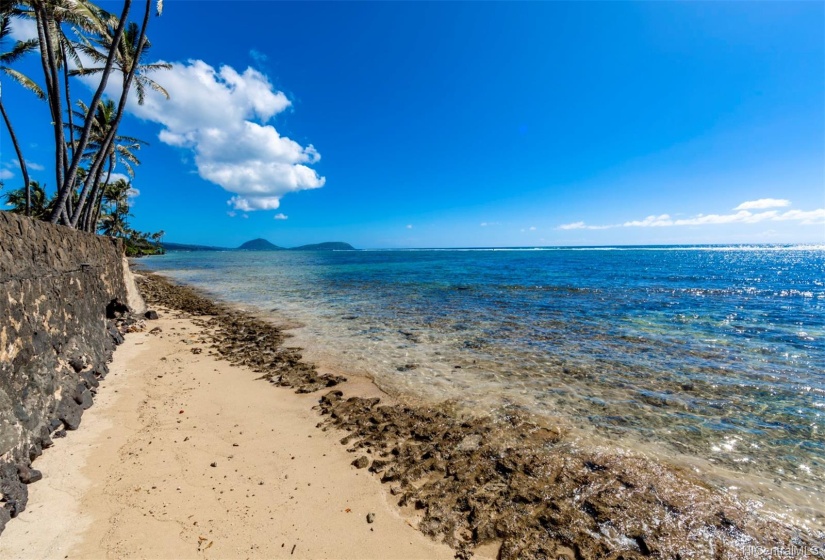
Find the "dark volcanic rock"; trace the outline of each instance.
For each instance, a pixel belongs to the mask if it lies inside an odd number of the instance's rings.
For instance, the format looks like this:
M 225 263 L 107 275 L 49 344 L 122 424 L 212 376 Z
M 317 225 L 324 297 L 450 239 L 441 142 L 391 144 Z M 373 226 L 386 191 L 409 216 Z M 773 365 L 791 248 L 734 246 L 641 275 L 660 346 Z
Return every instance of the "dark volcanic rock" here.
M 59 419 L 67 430 L 76 430 L 80 424 L 83 408 L 76 403 L 74 399 L 63 399 L 58 407 L 56 412 Z
M 128 314 L 130 310 L 129 307 L 118 298 L 114 298 L 108 303 L 106 307 L 106 318 L 113 319 L 120 318 Z
M 369 464 L 369 459 L 365 456 L 361 456 L 352 462 L 352 465 L 359 469 L 361 469 L 366 468 Z
M 72 429 L 78 426 L 83 408 L 91 403 L 91 388 L 98 384 L 93 372 L 104 371 L 116 343 L 123 340 L 114 322 L 106 317 L 124 313 L 122 301 L 126 301 L 121 242 L 0 211 L 0 283 L 4 297 L 0 297 L 0 458 L 0 483 L 3 487 L 3 505 L 0 511 L 0 525 L 25 507 L 26 493 L 13 490 L 20 482 L 16 466 L 28 463 L 53 442 L 47 435 L 64 424 Z
M 144 317 L 149 320 L 157 320 L 159 317 L 156 311 L 152 310 L 149 310 L 145 312 Z
M 24 484 L 30 484 L 38 481 L 42 479 L 42 474 L 40 471 L 36 470 L 24 465 L 20 465 L 22 466 L 18 466 L 18 472 L 19 480 Z

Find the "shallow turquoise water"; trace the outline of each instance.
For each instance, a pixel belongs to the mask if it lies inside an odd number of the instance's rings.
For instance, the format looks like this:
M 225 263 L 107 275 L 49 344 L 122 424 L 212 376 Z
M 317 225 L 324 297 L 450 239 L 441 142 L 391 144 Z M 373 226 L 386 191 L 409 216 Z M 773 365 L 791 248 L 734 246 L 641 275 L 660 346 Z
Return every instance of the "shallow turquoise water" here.
M 631 441 L 697 457 L 736 472 L 749 473 L 814 494 L 822 493 L 825 478 L 825 247 L 669 247 L 521 250 L 428 250 L 333 252 L 192 252 L 144 259 L 141 264 L 234 302 L 301 322 L 300 339 L 314 342 L 319 360 L 343 370 L 368 372 L 384 387 L 436 399 L 455 399 L 468 406 L 490 411 L 517 407 L 601 434 L 616 442 Z

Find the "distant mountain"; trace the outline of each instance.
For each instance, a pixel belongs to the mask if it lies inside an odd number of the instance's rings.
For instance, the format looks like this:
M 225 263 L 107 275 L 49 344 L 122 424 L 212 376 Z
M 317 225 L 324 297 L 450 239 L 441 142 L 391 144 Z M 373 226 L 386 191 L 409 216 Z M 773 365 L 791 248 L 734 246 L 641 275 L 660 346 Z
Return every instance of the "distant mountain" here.
M 220 247 L 164 242 L 160 243 L 166 251 L 232 251 L 236 250 L 253 251 L 273 251 L 286 250 L 286 248 L 275 245 L 265 239 L 259 238 L 244 243 L 236 249 Z M 295 247 L 288 249 L 295 251 L 332 251 L 357 250 L 348 243 L 340 242 L 326 242 L 324 243 L 312 244 Z
M 284 248 L 277 246 L 262 238 L 258 238 L 244 243 L 237 250 L 259 251 L 270 251 L 283 250 Z
M 347 243 L 343 242 L 324 242 L 324 243 L 304 245 L 302 246 L 292 248 L 289 250 L 298 251 L 331 251 L 352 250 L 356 250 L 354 247 Z
M 218 247 L 187 244 L 183 244 L 167 242 L 162 242 L 161 245 L 166 251 L 227 251 L 232 249 L 222 247 Z

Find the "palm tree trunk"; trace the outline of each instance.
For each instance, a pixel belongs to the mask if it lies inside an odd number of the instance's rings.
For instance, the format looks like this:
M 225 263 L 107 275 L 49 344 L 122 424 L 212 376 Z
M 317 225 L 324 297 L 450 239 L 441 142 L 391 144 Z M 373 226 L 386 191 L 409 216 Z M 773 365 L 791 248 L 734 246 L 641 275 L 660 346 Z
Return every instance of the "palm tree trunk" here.
M 123 84 L 120 100 L 117 106 L 115 119 L 108 132 L 100 151 L 96 155 L 95 160 L 90 169 L 90 171 L 96 167 L 102 166 L 103 158 L 108 157 L 108 152 L 113 144 L 126 104 L 133 79 L 139 64 L 145 43 L 146 31 L 149 22 L 149 18 L 151 11 L 151 0 L 146 0 L 146 4 L 145 11 L 140 33 L 138 38 L 137 47 L 131 67 L 128 73 L 124 75 Z M 87 195 L 88 181 L 80 195 L 79 207 L 84 204 Z M 79 215 L 76 211 L 71 224 L 75 228 Z
M 14 146 L 20 165 L 23 178 L 26 197 L 26 216 L 31 216 L 31 187 L 26 164 L 17 139 L 8 116 L 0 97 L 0 112 L 1 112 Z
M 60 217 L 60 208 L 65 208 L 66 200 L 75 180 L 81 157 L 88 144 L 92 125 L 94 118 L 94 111 L 99 103 L 111 72 L 126 24 L 132 0 L 124 0 L 124 7 L 114 35 L 112 39 L 112 46 L 108 54 L 107 60 L 101 76 L 101 80 L 89 105 L 90 109 L 87 114 L 82 132 L 77 144 L 72 162 L 64 179 L 64 183 L 59 186 L 57 203 L 51 219 L 51 223 L 56 223 Z M 81 192 L 81 198 L 85 201 L 85 197 Z
M 84 231 L 89 231 L 89 219 L 94 214 L 98 193 L 102 193 L 101 184 L 100 180 L 102 175 L 102 166 L 98 172 L 94 182 L 88 204 L 86 206 L 88 210 L 83 227 Z M 102 184 L 104 185 L 109 182 L 115 163 L 114 159 L 111 159 L 107 173 L 106 181 Z
M 69 128 L 69 146 L 71 151 L 72 159 L 74 154 L 74 128 L 72 112 L 72 106 L 70 94 L 69 75 L 68 63 L 66 53 L 65 45 L 61 42 L 61 57 L 63 68 L 64 85 L 66 100 Z M 71 161 L 68 153 L 64 150 L 64 178 L 68 172 L 68 162 Z M 64 147 L 66 146 L 66 142 L 64 142 Z

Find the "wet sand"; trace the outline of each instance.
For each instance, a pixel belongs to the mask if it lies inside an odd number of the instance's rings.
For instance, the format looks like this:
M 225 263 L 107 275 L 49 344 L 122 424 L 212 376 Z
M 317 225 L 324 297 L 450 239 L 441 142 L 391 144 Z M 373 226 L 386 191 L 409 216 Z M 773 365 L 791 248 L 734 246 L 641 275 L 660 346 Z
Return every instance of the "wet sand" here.
M 8 525 L 0 540 L 0 558 L 453 558 L 454 550 L 439 544 L 414 529 L 416 518 L 402 515 L 374 475 L 351 465 L 353 457 L 338 443 L 343 433 L 318 430 L 317 395 L 299 394 L 270 387 L 248 368 L 232 365 L 211 355 L 200 334 L 202 329 L 187 318 L 175 318 L 178 313 L 160 310 L 161 320 L 146 322 L 146 331 L 129 334 L 117 351 L 108 376 L 103 382 L 94 406 L 84 415 L 80 429 L 60 440 L 33 464 L 45 477 L 30 487 L 29 508 Z M 157 326 L 162 333 L 149 334 Z

